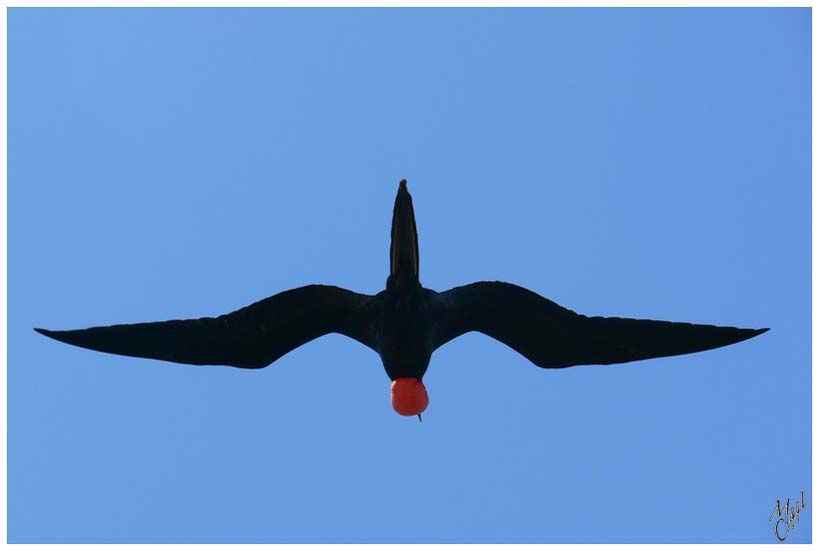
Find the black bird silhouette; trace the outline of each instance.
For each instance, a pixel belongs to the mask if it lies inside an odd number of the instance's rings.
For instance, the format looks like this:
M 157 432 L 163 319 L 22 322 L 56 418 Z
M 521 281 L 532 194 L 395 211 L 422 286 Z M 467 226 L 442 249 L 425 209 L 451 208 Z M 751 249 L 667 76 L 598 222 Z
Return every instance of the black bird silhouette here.
M 456 337 L 475 330 L 503 342 L 541 368 L 560 368 L 589 364 L 611 364 L 704 351 L 743 341 L 768 330 L 649 320 L 582 316 L 522 287 L 502 282 L 477 282 L 440 293 L 423 287 L 419 280 L 419 252 L 412 198 L 403 179 L 394 204 L 390 254 L 390 273 L 384 290 L 375 295 L 360 294 L 334 286 L 310 285 L 286 291 L 220 317 L 94 327 L 80 330 L 56 331 L 34 328 L 41 334 L 72 345 L 103 352 L 196 365 L 225 365 L 243 368 L 263 368 L 299 346 L 328 333 L 341 333 L 377 351 L 392 382 L 391 398 L 394 409 L 401 415 L 419 415 L 428 405 L 428 396 L 422 381 L 433 351 Z

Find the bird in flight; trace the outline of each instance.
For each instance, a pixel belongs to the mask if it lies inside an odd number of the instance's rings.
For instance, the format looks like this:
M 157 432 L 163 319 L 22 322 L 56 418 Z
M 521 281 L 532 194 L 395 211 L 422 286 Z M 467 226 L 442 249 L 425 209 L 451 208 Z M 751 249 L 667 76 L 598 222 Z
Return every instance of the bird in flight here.
M 252 369 L 266 367 L 287 353 L 312 340 L 329 333 L 343 334 L 378 352 L 391 382 L 391 400 L 394 410 L 401 415 L 420 417 L 428 405 L 428 394 L 422 381 L 434 350 L 463 334 L 477 331 L 504 343 L 541 368 L 563 368 L 577 365 L 614 364 L 698 352 L 733 344 L 754 337 L 768 330 L 613 317 L 588 317 L 563 307 L 531 291 L 510 283 L 484 280 L 438 293 L 420 284 L 418 240 L 413 205 L 406 181 L 401 180 L 394 204 L 390 252 L 390 270 L 385 289 L 375 295 L 361 294 L 334 286 L 310 285 L 286 291 L 222 316 L 93 327 L 79 330 L 57 331 L 35 328 L 39 333 L 65 343 L 102 352 L 195 365 L 223 365 Z

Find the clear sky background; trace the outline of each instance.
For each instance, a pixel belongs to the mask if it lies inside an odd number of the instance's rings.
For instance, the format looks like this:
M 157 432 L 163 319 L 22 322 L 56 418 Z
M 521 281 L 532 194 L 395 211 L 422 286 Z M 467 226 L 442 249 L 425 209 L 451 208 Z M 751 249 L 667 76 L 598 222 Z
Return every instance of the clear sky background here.
M 809 9 L 679 10 L 443 10 L 10 9 L 9 18 L 9 356 L 8 529 L 11 542 L 772 542 L 774 501 L 806 494 L 811 514 L 810 257 L 810 15 Z M 394 414 L 381 361 L 370 349 L 336 334 L 297 349 L 265 370 L 189 366 L 96 353 L 52 341 L 31 331 L 222 314 L 283 290 L 311 283 L 334 284 L 370 294 L 384 289 L 392 205 L 400 178 L 408 178 L 419 227 L 422 284 L 437 291 L 487 278 L 514 282 L 581 313 L 772 328 L 768 334 L 716 351 L 629 364 L 544 370 L 486 336 L 470 333 L 435 352 L 425 380 L 432 400 L 422 422 Z M 788 542 L 811 541 L 811 517 L 803 515 Z

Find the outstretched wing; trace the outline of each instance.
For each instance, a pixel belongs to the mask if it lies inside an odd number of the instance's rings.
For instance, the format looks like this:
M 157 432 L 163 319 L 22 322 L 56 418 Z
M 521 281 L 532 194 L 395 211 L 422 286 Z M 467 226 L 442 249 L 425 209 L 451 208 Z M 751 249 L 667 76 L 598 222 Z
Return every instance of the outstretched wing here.
M 736 343 L 763 333 L 768 329 L 744 329 L 675 322 L 621 318 L 589 317 L 578 314 L 524 288 L 504 282 L 477 282 L 441 293 L 442 306 L 436 328 L 435 348 L 467 332 L 479 331 L 504 343 L 542 368 L 559 368 L 587 364 L 610 364 L 703 351 Z
M 328 333 L 340 333 L 356 340 L 377 351 L 378 345 L 374 325 L 375 317 L 373 296 L 359 294 L 337 287 L 317 285 L 310 285 L 281 293 L 220 317 L 94 327 L 80 330 L 54 331 L 35 328 L 41 334 L 72 345 L 109 353 L 198 365 L 226 365 L 244 368 L 262 368 L 294 349 L 309 341 Z

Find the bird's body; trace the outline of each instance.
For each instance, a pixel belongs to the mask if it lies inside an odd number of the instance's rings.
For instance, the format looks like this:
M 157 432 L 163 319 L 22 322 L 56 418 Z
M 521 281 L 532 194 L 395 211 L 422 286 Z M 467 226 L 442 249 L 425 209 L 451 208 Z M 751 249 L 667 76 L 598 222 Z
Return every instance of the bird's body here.
M 379 319 L 380 353 L 387 374 L 393 379 L 401 377 L 421 377 L 425 372 L 434 348 L 434 339 L 433 332 L 434 322 L 432 309 L 437 293 L 419 286 L 405 295 L 390 290 L 383 292 L 380 307 L 382 312 Z
M 225 365 L 246 368 L 263 368 L 295 348 L 327 333 L 341 333 L 377 351 L 392 382 L 392 402 L 396 411 L 404 415 L 419 415 L 427 406 L 427 393 L 422 381 L 434 350 L 466 332 L 477 331 L 503 342 L 542 368 L 561 368 L 583 364 L 609 364 L 691 353 L 720 347 L 748 339 L 766 331 L 664 321 L 582 316 L 522 287 L 502 282 L 478 282 L 439 293 L 420 284 L 418 240 L 411 196 L 403 179 L 395 201 L 391 234 L 390 270 L 385 289 L 376 295 L 364 295 L 333 286 L 311 285 L 286 291 L 220 317 L 95 327 L 81 330 L 55 331 L 36 329 L 40 333 L 66 343 L 103 352 L 196 365 Z

